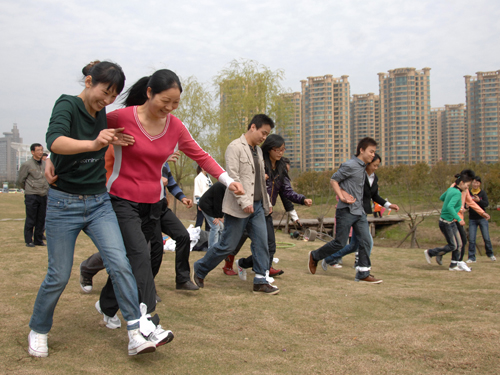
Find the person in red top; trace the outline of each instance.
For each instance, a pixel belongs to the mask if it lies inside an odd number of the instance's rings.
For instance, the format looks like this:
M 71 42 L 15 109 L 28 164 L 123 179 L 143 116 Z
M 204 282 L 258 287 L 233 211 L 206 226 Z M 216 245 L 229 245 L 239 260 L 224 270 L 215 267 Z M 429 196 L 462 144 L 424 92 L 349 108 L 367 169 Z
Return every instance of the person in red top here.
M 156 309 L 156 292 L 151 265 L 148 242 L 153 238 L 156 224 L 161 214 L 164 191 L 162 182 L 162 167 L 170 155 L 179 150 L 195 161 L 205 170 L 224 184 L 238 196 L 244 193 L 242 185 L 234 181 L 215 160 L 198 145 L 182 122 L 170 113 L 178 107 L 182 90 L 180 80 L 174 72 L 164 69 L 156 72 L 151 76 L 143 77 L 130 88 L 124 101 L 126 107 L 109 113 L 107 117 L 109 128 L 123 128 L 124 133 L 134 138 L 135 143 L 127 147 L 115 147 L 115 159 L 112 173 L 108 181 L 107 186 L 123 237 L 128 257 L 137 283 L 140 302 L 146 303 L 148 315 Z M 109 279 L 103 289 L 98 304 L 102 313 L 109 317 L 114 317 L 118 309 L 112 283 Z M 158 326 L 159 318 L 155 315 L 150 319 Z

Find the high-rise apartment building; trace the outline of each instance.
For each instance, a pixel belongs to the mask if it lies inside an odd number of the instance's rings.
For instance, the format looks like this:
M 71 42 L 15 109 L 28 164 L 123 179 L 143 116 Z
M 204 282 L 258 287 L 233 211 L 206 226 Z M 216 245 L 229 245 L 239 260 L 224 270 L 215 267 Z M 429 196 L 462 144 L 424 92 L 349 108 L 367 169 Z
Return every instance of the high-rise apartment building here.
M 22 139 L 20 136 L 19 129 L 17 128 L 17 124 L 14 124 L 12 130 L 9 132 L 5 132 L 2 134 L 6 137 L 0 138 L 0 180 L 4 181 L 13 182 L 17 179 L 17 172 L 19 168 L 20 162 L 24 162 L 25 160 L 18 161 L 17 152 L 15 146 L 22 144 Z
M 430 119 L 430 146 L 431 156 L 429 162 L 431 164 L 435 164 L 442 160 L 442 127 L 443 117 L 445 110 L 444 106 L 437 108 L 431 108 Z
M 301 81 L 302 91 L 302 145 L 302 170 L 333 170 L 350 157 L 350 141 L 349 112 L 350 86 L 347 74 L 335 79 L 331 74 L 323 76 L 311 77 Z
M 499 161 L 500 135 L 500 70 L 487 72 L 477 72 L 475 79 L 469 75 L 465 75 L 466 93 L 467 119 L 467 152 L 468 160 L 475 161 L 480 161 L 488 163 L 494 163 Z
M 391 70 L 386 73 L 379 73 L 380 123 L 380 143 L 379 150 L 385 164 L 389 165 L 404 164 L 414 164 L 420 162 L 429 162 L 432 158 L 430 144 L 431 144 L 430 125 L 431 104 L 430 99 L 430 68 L 424 68 L 420 71 L 413 68 L 400 68 Z
M 371 137 L 380 142 L 380 113 L 379 115 L 380 105 L 379 96 L 372 93 L 359 95 L 355 94 L 351 97 L 350 106 L 350 143 L 351 153 L 355 153 L 357 145 L 360 139 L 367 137 Z
M 286 155 L 290 160 L 290 168 L 302 170 L 302 150 L 301 146 L 302 136 L 301 129 L 302 131 L 301 122 L 301 100 L 302 96 L 300 92 L 283 94 L 286 103 L 290 106 L 288 109 L 290 114 L 288 123 L 284 125 L 283 129 L 278 123 L 277 130 L 284 138 L 287 151 L 286 150 Z
M 458 163 L 466 160 L 467 156 L 466 127 L 466 122 L 465 120 L 466 112 L 464 104 L 458 104 L 454 105 L 445 105 L 445 110 L 442 117 L 441 134 L 441 148 L 442 160 L 452 163 Z

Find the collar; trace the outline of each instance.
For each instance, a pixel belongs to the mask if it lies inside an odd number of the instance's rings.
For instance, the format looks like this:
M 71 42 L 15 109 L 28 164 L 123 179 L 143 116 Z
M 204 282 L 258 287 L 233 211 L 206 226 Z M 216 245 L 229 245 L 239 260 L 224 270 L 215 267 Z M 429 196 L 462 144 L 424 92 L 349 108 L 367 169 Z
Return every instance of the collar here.
M 352 159 L 355 159 L 358 164 L 364 167 L 366 167 L 366 165 L 361 159 L 354 155 L 353 154 Z

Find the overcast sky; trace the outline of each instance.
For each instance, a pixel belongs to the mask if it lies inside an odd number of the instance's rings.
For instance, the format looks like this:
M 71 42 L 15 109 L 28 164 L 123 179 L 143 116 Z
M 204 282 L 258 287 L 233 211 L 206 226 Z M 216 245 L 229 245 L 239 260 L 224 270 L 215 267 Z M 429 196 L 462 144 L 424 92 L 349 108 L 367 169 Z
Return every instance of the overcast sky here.
M 300 92 L 300 80 L 312 76 L 331 74 L 335 77 L 349 75 L 351 94 L 378 93 L 378 73 L 401 67 L 431 68 L 431 98 L 433 107 L 465 102 L 464 75 L 473 75 L 479 71 L 500 70 L 500 0 L 373 0 L 369 1 L 347 0 L 255 0 L 143 1 L 0 0 L 0 100 L 0 133 L 10 131 L 13 123 L 17 123 L 25 143 L 39 142 L 45 144 L 45 133 L 54 102 L 63 93 L 76 95 L 80 93 L 81 68 L 88 62 L 96 59 L 117 61 L 124 68 L 128 85 L 160 68 L 170 68 L 182 77 L 196 76 L 199 81 L 211 84 L 212 78 L 232 60 L 241 58 L 255 60 L 273 70 L 284 69 L 286 76 L 284 87 Z

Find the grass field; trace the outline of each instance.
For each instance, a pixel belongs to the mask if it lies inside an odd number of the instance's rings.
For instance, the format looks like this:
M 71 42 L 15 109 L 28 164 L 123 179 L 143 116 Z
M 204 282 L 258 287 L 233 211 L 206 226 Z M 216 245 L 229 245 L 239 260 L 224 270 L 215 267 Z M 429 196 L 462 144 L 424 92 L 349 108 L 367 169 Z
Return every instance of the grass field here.
M 500 303 L 499 278 L 500 263 L 480 256 L 471 273 L 447 271 L 447 267 L 426 264 L 422 249 L 375 247 L 372 254 L 373 274 L 385 281 L 379 285 L 365 285 L 354 282 L 353 257 L 344 258 L 344 268 L 325 272 L 319 268 L 315 276 L 307 272 L 307 253 L 323 243 L 296 241 L 278 232 L 276 240 L 291 243 L 293 247 L 278 249 L 279 265 L 286 272 L 275 281 L 282 291 L 276 296 L 253 295 L 251 282 L 223 275 L 220 265 L 205 280 L 205 289 L 195 292 L 176 292 L 174 281 L 174 254 L 167 253 L 157 279 L 157 291 L 163 301 L 156 306 L 163 326 L 174 331 L 175 340 L 154 353 L 135 357 L 128 357 L 126 329 L 108 330 L 93 306 L 106 279 L 104 272 L 94 278 L 94 291 L 88 295 L 80 292 L 78 264 L 96 250 L 84 233 L 78 239 L 72 276 L 55 312 L 54 324 L 49 336 L 49 358 L 31 358 L 27 352 L 28 324 L 36 294 L 46 272 L 47 256 L 45 248 L 25 248 L 22 234 L 24 222 L 17 220 L 0 221 L 0 272 L 0 312 L 2 316 L 0 348 L 0 373 L 11 374 L 319 374 L 498 374 L 500 331 L 498 324 Z M 24 207 L 22 194 L 0 194 L 0 219 L 23 217 Z M 204 254 L 192 253 L 191 260 L 196 261 Z M 249 255 L 249 245 L 244 246 L 241 256 Z M 375 239 L 376 244 L 384 241 Z

